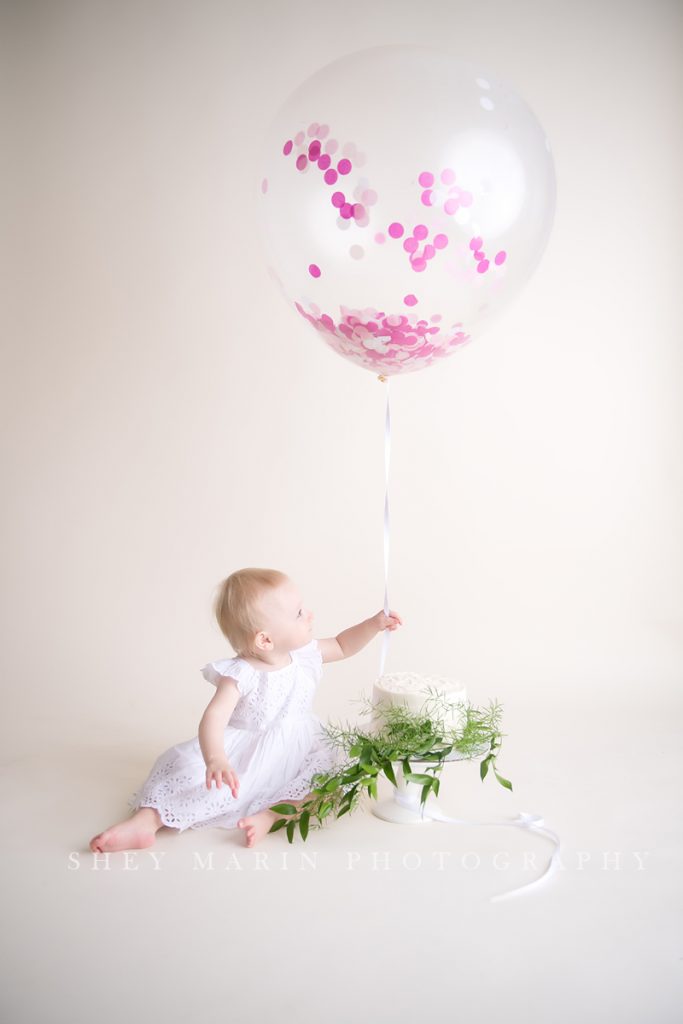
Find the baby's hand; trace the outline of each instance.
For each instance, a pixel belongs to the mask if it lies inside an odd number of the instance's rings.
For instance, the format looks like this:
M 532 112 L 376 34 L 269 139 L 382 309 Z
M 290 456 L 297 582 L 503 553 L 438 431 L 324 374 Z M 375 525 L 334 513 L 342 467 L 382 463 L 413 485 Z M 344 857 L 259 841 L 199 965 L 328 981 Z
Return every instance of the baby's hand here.
M 388 615 L 382 610 L 373 617 L 379 631 L 382 631 L 386 629 L 393 631 L 403 624 L 400 616 L 392 610 L 390 610 Z
M 224 780 L 231 790 L 233 797 L 237 798 L 239 786 L 239 780 L 233 768 L 232 768 L 226 757 L 210 759 L 207 763 L 206 780 L 207 789 L 211 789 L 212 780 L 215 780 L 217 788 L 221 788 Z

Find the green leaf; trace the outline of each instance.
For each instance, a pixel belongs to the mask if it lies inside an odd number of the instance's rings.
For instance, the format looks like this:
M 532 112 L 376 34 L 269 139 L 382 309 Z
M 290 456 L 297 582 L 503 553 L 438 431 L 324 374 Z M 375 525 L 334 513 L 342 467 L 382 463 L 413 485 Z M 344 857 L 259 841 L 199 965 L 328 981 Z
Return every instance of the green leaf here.
M 494 769 L 494 773 L 499 783 L 506 788 L 512 791 L 512 786 L 511 782 L 503 777 Z
M 345 807 L 337 813 L 337 818 L 339 818 L 349 811 L 349 807 L 348 805 Z
M 489 760 L 488 756 L 487 758 L 483 760 L 480 764 L 480 776 L 482 781 L 484 780 L 487 774 L 489 766 Z
M 285 818 L 281 818 L 275 821 L 269 830 L 269 833 L 273 833 L 286 826 L 287 822 Z
M 309 829 L 309 824 L 310 816 L 309 812 L 303 812 L 299 821 L 299 827 L 301 836 L 304 841 L 307 837 Z
M 377 799 L 377 781 L 375 777 L 371 781 L 369 788 L 369 794 L 372 798 Z
M 289 821 L 286 825 L 287 836 L 290 844 L 293 843 L 294 831 L 295 831 L 296 823 L 295 821 Z
M 384 773 L 391 783 L 395 786 L 397 786 L 397 783 L 393 768 L 391 761 L 387 761 L 384 765 Z
M 324 790 L 326 792 L 332 792 L 338 788 L 340 784 L 340 778 L 336 777 L 332 779 L 325 785 Z
M 422 784 L 429 784 L 431 788 L 433 776 L 427 774 L 417 773 L 412 773 L 412 772 L 405 776 L 406 781 Z
M 363 748 L 361 743 L 356 743 L 349 748 L 349 754 L 352 758 L 358 756 Z
M 420 802 L 421 805 L 425 803 L 430 792 L 431 788 L 431 782 L 422 787 Z
M 289 815 L 297 813 L 297 807 L 291 804 L 287 803 L 280 803 L 274 805 L 269 808 L 270 810 L 280 814 Z
M 433 787 L 435 796 L 438 796 L 440 784 L 440 780 L 437 778 L 435 778 Z
M 408 758 L 403 759 L 403 772 L 404 776 L 410 775 L 412 770 L 411 769 L 410 762 Z

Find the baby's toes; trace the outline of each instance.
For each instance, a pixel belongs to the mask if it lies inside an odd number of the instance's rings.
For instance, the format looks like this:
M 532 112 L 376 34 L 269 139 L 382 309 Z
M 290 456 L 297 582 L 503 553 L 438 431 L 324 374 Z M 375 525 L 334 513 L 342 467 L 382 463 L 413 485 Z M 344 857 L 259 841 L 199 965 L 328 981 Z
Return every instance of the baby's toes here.
M 106 844 L 106 833 L 104 832 L 94 836 L 90 842 L 89 847 L 92 852 L 104 852 Z

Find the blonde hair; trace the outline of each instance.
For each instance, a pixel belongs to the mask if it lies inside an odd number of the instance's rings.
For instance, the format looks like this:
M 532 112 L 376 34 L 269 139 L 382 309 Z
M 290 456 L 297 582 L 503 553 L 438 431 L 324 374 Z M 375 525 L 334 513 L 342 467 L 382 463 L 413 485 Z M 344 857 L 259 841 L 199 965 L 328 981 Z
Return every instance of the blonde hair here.
M 251 648 L 255 635 L 261 627 L 255 606 L 264 591 L 277 587 L 289 579 L 287 575 L 277 570 L 254 568 L 246 568 L 234 572 L 221 583 L 214 603 L 214 611 L 219 627 L 237 654 L 252 653 Z

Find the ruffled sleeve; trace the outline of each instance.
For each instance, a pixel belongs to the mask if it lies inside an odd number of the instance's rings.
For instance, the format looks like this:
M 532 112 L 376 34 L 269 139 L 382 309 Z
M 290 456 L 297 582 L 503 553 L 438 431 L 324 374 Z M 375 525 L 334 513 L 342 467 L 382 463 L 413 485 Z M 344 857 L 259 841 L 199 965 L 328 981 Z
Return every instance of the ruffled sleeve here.
M 234 679 L 241 695 L 246 696 L 253 688 L 255 684 L 255 673 L 251 666 L 239 659 L 226 659 L 210 662 L 201 669 L 202 676 L 216 687 L 220 678 L 228 677 Z
M 323 663 L 322 656 L 317 640 L 313 639 L 309 643 L 295 651 L 291 652 L 293 657 L 308 670 L 310 674 L 314 677 L 316 684 L 321 680 L 323 672 L 322 667 Z

